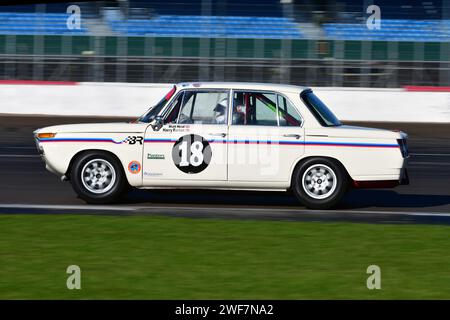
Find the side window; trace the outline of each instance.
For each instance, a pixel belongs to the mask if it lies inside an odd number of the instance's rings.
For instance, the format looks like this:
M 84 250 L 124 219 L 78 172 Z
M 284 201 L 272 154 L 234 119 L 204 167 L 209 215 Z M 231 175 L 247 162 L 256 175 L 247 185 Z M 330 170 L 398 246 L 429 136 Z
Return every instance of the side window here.
M 180 111 L 176 122 L 180 124 L 226 124 L 227 120 L 228 92 L 224 91 L 186 91 L 184 97 Z
M 279 125 L 282 126 L 300 126 L 302 122 L 302 120 L 299 114 L 293 105 L 284 97 L 280 95 L 278 95 L 278 103 Z
M 276 110 L 276 94 L 274 93 L 251 92 L 247 91 L 235 91 L 233 99 L 233 115 L 232 124 L 237 125 L 248 125 L 271 126 L 277 126 L 278 124 Z

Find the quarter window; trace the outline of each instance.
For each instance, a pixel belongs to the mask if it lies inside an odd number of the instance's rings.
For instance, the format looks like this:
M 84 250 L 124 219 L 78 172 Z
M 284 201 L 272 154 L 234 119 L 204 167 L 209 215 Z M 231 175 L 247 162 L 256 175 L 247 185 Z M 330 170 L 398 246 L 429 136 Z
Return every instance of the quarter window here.
M 302 121 L 300 116 L 294 106 L 284 97 L 280 95 L 278 95 L 278 105 L 279 125 L 282 126 L 300 126 Z

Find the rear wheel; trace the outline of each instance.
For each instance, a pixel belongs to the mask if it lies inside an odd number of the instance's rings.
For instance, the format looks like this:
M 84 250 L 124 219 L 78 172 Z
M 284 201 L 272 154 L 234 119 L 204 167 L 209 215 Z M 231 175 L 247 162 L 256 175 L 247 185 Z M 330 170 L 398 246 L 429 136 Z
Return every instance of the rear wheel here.
M 120 197 L 125 190 L 127 185 L 125 176 L 118 160 L 107 152 L 89 152 L 82 155 L 76 159 L 71 169 L 70 175 L 73 189 L 82 199 L 89 203 L 98 204 L 114 202 Z
M 348 178 L 346 172 L 339 163 L 331 159 L 323 158 L 311 158 L 300 164 L 295 170 L 292 181 L 292 189 L 296 197 L 307 207 L 313 209 L 326 209 L 331 208 L 338 204 L 346 192 L 348 184 Z

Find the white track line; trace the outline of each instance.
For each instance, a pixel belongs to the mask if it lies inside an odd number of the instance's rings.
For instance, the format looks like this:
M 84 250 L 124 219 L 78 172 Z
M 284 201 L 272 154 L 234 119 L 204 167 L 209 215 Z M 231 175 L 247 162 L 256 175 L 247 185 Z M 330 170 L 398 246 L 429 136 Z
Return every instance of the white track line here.
M 113 206 L 106 206 L 98 205 L 100 206 L 92 205 L 45 205 L 23 204 L 0 204 L 0 209 L 4 208 L 7 209 L 15 208 L 26 209 L 37 209 L 70 210 L 84 209 L 89 210 L 109 210 L 113 211 L 136 210 L 137 207 Z
M 85 210 L 90 211 L 94 210 L 127 211 L 163 210 L 176 210 L 203 211 L 209 209 L 217 210 L 234 211 L 238 210 L 245 212 L 274 212 L 299 213 L 322 214 L 344 213 L 351 214 L 366 214 L 389 215 L 422 216 L 435 217 L 450 217 L 450 213 L 446 213 L 438 212 L 434 213 L 430 212 L 413 212 L 391 211 L 356 210 L 317 210 L 299 209 L 277 208 L 264 208 L 216 207 L 193 207 L 161 206 L 126 206 L 84 205 L 44 205 L 22 204 L 0 204 L 0 209 L 41 209 L 64 210 Z
M 450 162 L 434 162 L 430 161 L 426 162 L 422 161 L 411 161 L 407 164 L 412 165 L 435 165 L 446 166 L 450 165 Z
M 410 155 L 415 156 L 450 156 L 450 154 L 442 153 L 410 153 Z

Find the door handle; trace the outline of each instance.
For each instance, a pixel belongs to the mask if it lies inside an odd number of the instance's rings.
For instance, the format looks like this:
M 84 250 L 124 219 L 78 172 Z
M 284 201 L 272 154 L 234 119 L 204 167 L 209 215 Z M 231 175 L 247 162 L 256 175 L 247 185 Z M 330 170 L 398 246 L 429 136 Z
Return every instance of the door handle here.
M 227 136 L 226 135 L 225 133 L 211 133 L 208 135 L 215 136 L 219 136 L 223 138 Z
M 289 137 L 298 139 L 302 136 L 301 135 L 297 134 L 285 134 L 282 136 L 287 137 Z

